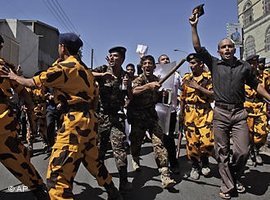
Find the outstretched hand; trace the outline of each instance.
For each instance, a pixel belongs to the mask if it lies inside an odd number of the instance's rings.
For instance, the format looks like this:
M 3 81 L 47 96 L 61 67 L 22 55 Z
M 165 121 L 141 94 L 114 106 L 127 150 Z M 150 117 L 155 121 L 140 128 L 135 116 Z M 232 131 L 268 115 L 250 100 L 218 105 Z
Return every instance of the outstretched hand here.
M 10 70 L 9 68 L 8 68 L 3 64 L 4 65 L 0 64 L 0 75 L 1 77 L 5 77 L 9 74 Z
M 11 69 L 6 68 L 4 65 L 0 65 L 0 77 L 12 79 L 10 80 L 17 80 L 15 79 L 19 76 L 18 75 L 14 73 Z
M 194 13 L 196 14 L 192 14 L 189 18 L 189 22 L 191 25 L 192 26 L 196 26 L 197 25 L 199 20 L 198 13 Z

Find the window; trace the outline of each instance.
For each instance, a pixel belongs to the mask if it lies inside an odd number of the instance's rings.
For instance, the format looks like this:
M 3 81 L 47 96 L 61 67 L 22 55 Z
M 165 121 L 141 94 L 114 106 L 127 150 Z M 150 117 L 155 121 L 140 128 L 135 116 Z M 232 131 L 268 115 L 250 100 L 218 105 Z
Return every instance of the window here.
M 264 0 L 264 13 L 266 14 L 270 13 L 270 0 Z
M 267 51 L 265 52 L 270 51 L 270 27 L 268 27 L 268 28 L 265 35 L 265 51 Z
M 245 5 L 244 7 L 243 14 L 243 24 L 245 27 L 249 25 L 253 22 L 253 13 L 252 4 L 249 0 Z
M 244 45 L 245 52 L 245 56 L 246 58 L 251 55 L 256 54 L 255 44 L 255 40 L 253 36 L 248 36 L 245 42 L 245 47 Z

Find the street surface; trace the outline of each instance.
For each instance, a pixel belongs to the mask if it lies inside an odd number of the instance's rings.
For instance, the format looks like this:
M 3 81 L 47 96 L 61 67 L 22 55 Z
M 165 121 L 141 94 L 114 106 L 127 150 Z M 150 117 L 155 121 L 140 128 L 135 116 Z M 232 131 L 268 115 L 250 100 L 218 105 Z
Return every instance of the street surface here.
M 142 150 L 142 158 L 141 162 L 142 168 L 142 172 L 133 172 L 129 155 L 128 159 L 129 163 L 129 180 L 132 181 L 134 188 L 130 193 L 125 195 L 123 199 L 130 200 L 201 200 L 213 200 L 220 199 L 218 193 L 219 193 L 220 177 L 217 170 L 217 163 L 212 159 L 209 161 L 211 162 L 212 174 L 209 178 L 201 177 L 197 182 L 188 177 L 191 167 L 190 163 L 186 159 L 184 146 L 181 147 L 181 156 L 179 159 L 179 164 L 181 172 L 180 175 L 175 175 L 173 176 L 177 182 L 174 188 L 170 191 L 162 189 L 160 178 L 155 162 L 151 144 L 149 143 L 144 143 Z M 262 155 L 265 163 L 264 165 L 251 168 L 247 167 L 245 173 L 245 178 L 243 182 L 246 186 L 247 190 L 245 194 L 241 194 L 237 197 L 233 197 L 232 199 L 246 200 L 270 200 L 270 156 Z M 98 200 L 107 199 L 107 195 L 104 189 L 98 186 L 94 178 L 85 169 L 82 164 L 75 179 L 73 191 L 75 195 L 75 199 L 82 200 Z M 21 185 L 19 181 L 0 163 L 0 200 L 15 200 L 19 199 L 26 200 L 34 200 L 34 198 L 25 186 Z M 37 141 L 34 145 L 34 155 L 31 160 L 34 165 L 45 180 L 48 161 L 48 155 L 43 152 L 43 144 Z M 113 177 L 114 181 L 117 187 L 119 180 L 114 160 L 112 157 L 112 152 L 108 151 L 107 159 L 105 163 Z

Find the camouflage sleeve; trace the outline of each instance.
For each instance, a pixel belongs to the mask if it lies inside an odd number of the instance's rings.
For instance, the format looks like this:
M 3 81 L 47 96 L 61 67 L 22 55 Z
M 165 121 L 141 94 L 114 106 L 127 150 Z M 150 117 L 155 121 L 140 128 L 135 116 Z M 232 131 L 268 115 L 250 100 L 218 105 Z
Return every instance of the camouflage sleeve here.
M 42 73 L 38 75 L 33 77 L 34 82 L 37 87 L 41 87 L 43 86 L 48 87 L 57 88 L 65 83 L 66 77 L 66 76 L 62 67 L 59 64 L 52 67 L 48 68 L 48 70 L 43 72 Z
M 136 87 L 144 85 L 143 82 L 143 80 L 140 76 L 138 77 L 134 80 L 133 79 L 132 85 L 132 89 Z

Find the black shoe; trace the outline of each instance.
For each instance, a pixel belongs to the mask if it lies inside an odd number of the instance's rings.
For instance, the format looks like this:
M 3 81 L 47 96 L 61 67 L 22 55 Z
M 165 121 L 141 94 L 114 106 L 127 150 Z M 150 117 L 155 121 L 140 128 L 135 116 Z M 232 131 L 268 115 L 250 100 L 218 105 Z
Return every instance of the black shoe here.
M 178 166 L 173 166 L 175 167 L 171 167 L 170 169 L 173 174 L 178 174 L 176 175 L 180 174 L 180 170 Z
M 123 183 L 120 183 L 119 190 L 121 193 L 126 193 L 132 190 L 133 187 L 132 184 L 133 183 L 127 182 Z
M 123 200 L 123 199 L 120 193 L 116 187 L 115 187 L 113 183 L 112 183 L 109 185 L 105 186 L 106 191 L 108 194 L 108 200 Z

